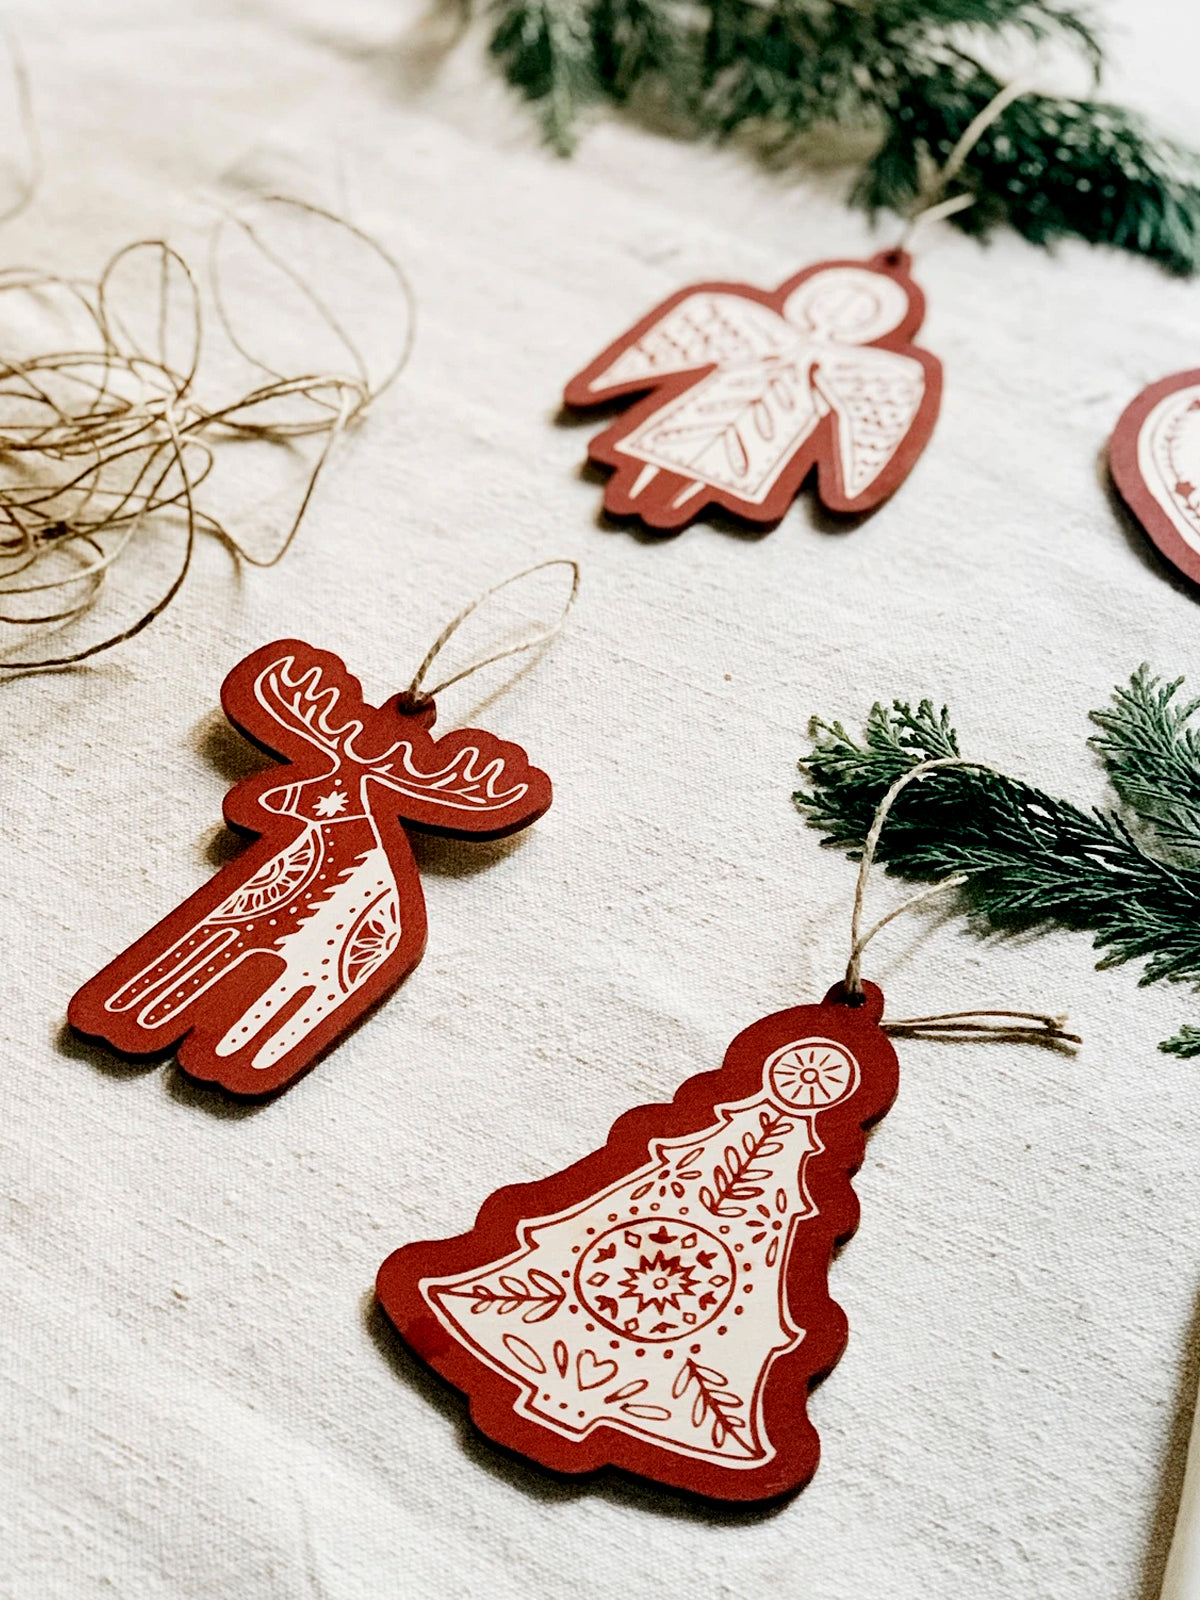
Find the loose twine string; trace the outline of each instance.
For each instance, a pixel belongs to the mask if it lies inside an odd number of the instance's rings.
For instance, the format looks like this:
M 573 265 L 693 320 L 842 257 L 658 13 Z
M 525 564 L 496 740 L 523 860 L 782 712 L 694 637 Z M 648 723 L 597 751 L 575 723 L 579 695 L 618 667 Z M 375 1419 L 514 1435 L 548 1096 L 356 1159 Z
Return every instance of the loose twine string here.
M 969 880 L 968 873 L 956 873 L 911 895 L 862 933 L 862 923 L 867 885 L 884 825 L 899 794 L 911 783 L 919 781 L 931 772 L 949 768 L 989 770 L 980 763 L 955 756 L 921 762 L 897 778 L 878 804 L 861 856 L 851 919 L 850 952 L 842 987 L 852 1000 L 863 995 L 861 969 L 863 952 L 880 931 L 904 912 L 946 890 L 960 887 Z M 883 1021 L 883 1031 L 898 1036 L 939 1038 L 972 1037 L 983 1039 L 1078 1045 L 1083 1041 L 1078 1035 L 1066 1031 L 1067 1016 L 998 1009 L 987 1009 Z
M 412 711 L 430 705 L 443 690 L 492 664 L 546 645 L 561 633 L 577 597 L 580 583 L 580 567 L 576 561 L 566 558 L 552 558 L 517 572 L 486 590 L 458 613 L 437 637 L 414 674 L 408 687 L 399 698 L 402 709 Z M 435 660 L 458 629 L 493 596 L 537 573 L 559 566 L 569 568 L 572 575 L 570 590 L 558 616 L 552 623 L 538 626 L 532 637 L 479 659 L 430 688 L 424 686 L 425 677 Z
M 1013 102 L 1028 92 L 1030 86 L 1027 80 L 1017 80 L 1003 87 L 968 124 L 944 163 L 921 187 L 913 203 L 905 229 L 893 250 L 896 254 L 911 253 L 913 240 L 930 225 L 966 209 L 975 203 L 976 196 L 968 192 L 945 198 L 945 191 L 961 171 L 968 157 L 983 135 Z
M 151 516 L 173 512 L 182 517 L 186 536 L 178 569 L 163 592 L 133 623 L 88 646 L 57 655 L 0 659 L 0 671 L 25 672 L 71 666 L 134 637 L 168 609 L 188 575 L 199 531 L 214 534 L 248 565 L 267 568 L 281 560 L 296 536 L 328 460 L 340 437 L 400 375 L 412 351 L 415 299 L 402 267 L 383 245 L 345 219 L 308 202 L 272 195 L 256 202 L 256 216 L 234 211 L 219 222 L 210 240 L 209 292 L 216 317 L 230 345 L 257 373 L 249 388 L 220 403 L 204 403 L 195 391 L 205 343 L 204 303 L 197 277 L 183 255 L 161 240 L 140 240 L 115 252 L 94 284 L 22 267 L 0 271 L 0 295 L 21 292 L 82 314 L 85 338 L 73 347 L 43 349 L 26 358 L 0 361 L 0 625 L 49 630 L 75 622 L 95 606 L 114 567 Z M 259 259 L 291 285 L 317 325 L 339 342 L 350 370 L 282 372 L 238 334 L 219 254 L 226 228 L 235 228 Z M 196 491 L 214 469 L 219 445 L 252 440 L 289 447 L 305 437 L 321 439 L 293 516 L 272 550 L 260 554 L 197 500 Z M 380 320 L 403 331 L 396 359 L 374 378 L 359 345 L 322 290 L 290 259 L 272 242 L 263 219 L 286 216 L 366 253 L 384 272 L 389 302 Z M 158 284 L 153 329 L 138 331 L 129 310 L 144 314 L 143 296 L 133 299 L 129 280 L 148 267 Z M 30 611 L 12 605 L 31 596 L 53 597 Z M 182 358 L 169 354 L 171 343 L 184 346 Z

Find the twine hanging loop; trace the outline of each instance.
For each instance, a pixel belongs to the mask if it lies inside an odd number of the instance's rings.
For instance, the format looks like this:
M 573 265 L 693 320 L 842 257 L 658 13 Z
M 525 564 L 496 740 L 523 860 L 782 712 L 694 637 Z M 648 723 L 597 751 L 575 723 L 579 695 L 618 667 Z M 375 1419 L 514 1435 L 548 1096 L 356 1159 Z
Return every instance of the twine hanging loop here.
M 959 757 L 942 757 L 919 763 L 895 779 L 880 801 L 863 845 L 851 918 L 850 947 L 843 987 L 850 1004 L 861 1003 L 864 992 L 861 973 L 862 957 L 867 946 L 883 928 L 906 911 L 944 891 L 963 886 L 969 879 L 969 873 L 958 872 L 909 896 L 863 933 L 862 926 L 866 889 L 883 828 L 898 796 L 909 784 L 920 781 L 932 772 L 951 768 L 988 770 L 983 764 Z M 1044 1043 L 1073 1046 L 1082 1043 L 1080 1036 L 1066 1030 L 1067 1016 L 999 1009 L 984 1009 L 883 1021 L 881 1027 L 889 1035 L 938 1039 L 955 1038 Z
M 577 597 L 580 580 L 580 565 L 570 558 L 553 558 L 519 571 L 487 589 L 459 612 L 441 632 L 426 654 L 405 691 L 399 696 L 398 703 L 402 711 L 409 713 L 428 707 L 443 690 L 494 663 L 547 645 L 561 632 Z M 552 623 L 538 625 L 532 637 L 477 660 L 430 688 L 425 687 L 425 678 L 436 659 L 457 630 L 493 596 L 535 574 L 554 567 L 565 567 L 571 570 L 571 586 L 566 599 L 556 619 Z
M 918 891 L 880 919 L 864 934 L 861 929 L 867 883 L 875 858 L 882 830 L 895 801 L 904 788 L 935 770 L 953 767 L 971 767 L 979 764 L 956 757 L 945 757 L 919 763 L 897 778 L 880 801 L 865 841 L 860 861 L 851 920 L 851 947 L 844 979 L 844 988 L 851 998 L 862 996 L 861 963 L 865 948 L 885 926 L 905 911 L 943 891 L 960 886 L 967 881 L 967 874 L 960 873 Z
M 1010 105 L 1029 91 L 1028 80 L 1015 80 L 1001 88 L 968 124 L 950 152 L 944 164 L 921 186 L 914 200 L 904 231 L 890 254 L 899 257 L 911 251 L 914 238 L 927 227 L 966 209 L 975 203 L 976 195 L 966 192 L 946 198 L 946 190 L 961 171 L 967 159 L 986 131 L 1000 118 Z

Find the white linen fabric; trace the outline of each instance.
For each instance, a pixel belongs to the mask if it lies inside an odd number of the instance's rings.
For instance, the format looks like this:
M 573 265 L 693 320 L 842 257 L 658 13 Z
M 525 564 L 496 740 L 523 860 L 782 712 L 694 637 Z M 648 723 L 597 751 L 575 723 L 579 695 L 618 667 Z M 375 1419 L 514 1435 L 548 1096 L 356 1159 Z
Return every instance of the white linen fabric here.
M 1134 970 L 1098 971 L 1084 936 L 980 940 L 953 917 L 913 915 L 882 935 L 864 967 L 901 1014 L 1003 1004 L 1068 1011 L 1086 1043 L 1074 1057 L 1021 1046 L 901 1042 L 902 1092 L 857 1177 L 863 1224 L 831 1275 L 853 1330 L 844 1360 L 810 1400 L 824 1460 L 804 1494 L 764 1514 L 705 1512 L 630 1482 L 570 1485 L 525 1468 L 478 1439 L 456 1398 L 405 1355 L 372 1305 L 374 1271 L 401 1242 L 461 1232 L 493 1188 L 558 1170 L 601 1143 L 614 1117 L 717 1065 L 730 1038 L 761 1014 L 820 996 L 844 967 L 853 871 L 805 828 L 788 801 L 811 712 L 858 722 L 874 698 L 930 696 L 951 706 L 968 753 L 1088 805 L 1106 798 L 1086 716 L 1143 659 L 1169 675 L 1200 672 L 1198 604 L 1115 506 L 1099 455 L 1117 415 L 1142 385 L 1200 358 L 1200 291 L 1142 262 L 1073 244 L 1047 256 L 1008 236 L 986 247 L 934 229 L 916 265 L 930 305 L 921 340 L 946 363 L 944 411 L 927 453 L 895 500 L 862 526 L 834 529 L 804 494 L 776 532 L 752 538 L 704 522 L 666 541 L 603 526 L 582 427 L 556 421 L 561 383 L 661 297 L 713 276 L 771 286 L 813 260 L 867 254 L 892 238 L 842 207 L 833 184 L 769 176 L 740 157 L 604 122 L 568 164 L 549 155 L 470 37 L 445 53 L 445 29 L 390 0 L 25 0 L 9 8 L 36 85 L 47 172 L 33 208 L 4 233 L 5 258 L 86 275 L 122 242 L 166 233 L 195 255 L 217 202 L 280 189 L 345 211 L 403 258 L 420 306 L 410 368 L 335 459 L 294 549 L 277 570 L 239 575 L 211 540 L 172 611 L 132 643 L 79 670 L 4 684 L 3 921 L 8 977 L 3 1015 L 0 1594 L 15 1600 L 308 1600 L 789 1596 L 801 1600 L 1150 1600 L 1162 1572 L 1200 1359 L 1200 1068 L 1154 1048 L 1200 1005 L 1185 989 L 1137 988 Z M 297 1087 L 261 1109 L 222 1104 L 164 1067 L 128 1069 L 62 1031 L 73 989 L 193 889 L 222 857 L 221 796 L 247 764 L 216 700 L 225 671 L 258 644 L 289 634 L 340 653 L 375 699 L 399 689 L 443 623 L 489 582 L 556 554 L 584 564 L 582 594 L 564 636 L 526 672 L 505 664 L 444 694 L 441 724 L 479 722 L 524 746 L 557 786 L 553 809 L 513 844 L 420 846 L 431 930 L 427 957 L 400 991 Z M 1111 86 L 1193 140 L 1196 19 L 1179 0 L 1125 0 L 1109 14 L 1121 67 Z

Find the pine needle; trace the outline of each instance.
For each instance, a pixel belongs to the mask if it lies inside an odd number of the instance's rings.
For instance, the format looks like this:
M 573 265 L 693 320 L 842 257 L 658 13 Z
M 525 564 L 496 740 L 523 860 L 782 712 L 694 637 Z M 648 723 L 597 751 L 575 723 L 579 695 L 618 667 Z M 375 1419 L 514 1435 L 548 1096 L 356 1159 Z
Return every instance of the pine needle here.
M 1164 684 L 1143 666 L 1113 697 L 1113 707 L 1093 714 L 1103 733 L 1094 739 L 1126 812 L 1083 809 L 986 768 L 940 769 L 899 795 L 880 839 L 877 857 L 889 872 L 921 880 L 966 873 L 962 896 L 972 918 L 984 929 L 1061 925 L 1090 931 L 1105 967 L 1139 959 L 1145 963 L 1141 982 L 1200 981 L 1200 869 L 1188 861 L 1200 847 L 1200 733 L 1192 722 L 1200 702 L 1177 699 L 1182 680 Z M 905 702 L 873 706 L 860 742 L 840 725 L 813 721 L 814 748 L 799 764 L 812 786 L 793 795 L 796 805 L 829 845 L 857 858 L 880 800 L 898 776 L 921 761 L 961 754 L 948 712 L 925 700 L 914 709 Z M 1200 1055 L 1200 1028 L 1187 1026 L 1160 1048 L 1178 1055 Z

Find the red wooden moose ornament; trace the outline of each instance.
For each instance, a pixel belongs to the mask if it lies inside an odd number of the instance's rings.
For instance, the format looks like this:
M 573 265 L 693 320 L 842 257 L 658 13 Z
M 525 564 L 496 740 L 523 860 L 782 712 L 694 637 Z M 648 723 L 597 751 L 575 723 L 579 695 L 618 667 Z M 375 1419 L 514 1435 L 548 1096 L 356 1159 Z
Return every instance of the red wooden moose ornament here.
M 639 519 L 653 531 L 676 532 L 712 504 L 760 527 L 777 525 L 814 466 L 820 500 L 834 513 L 870 512 L 900 487 L 932 434 L 941 399 L 941 366 L 936 357 L 912 343 L 924 316 L 924 296 L 909 274 L 910 257 L 895 249 L 868 260 L 833 260 L 812 265 L 770 292 L 729 282 L 703 283 L 681 290 L 639 321 L 569 382 L 563 395 L 569 408 L 588 408 L 643 395 L 588 446 L 591 461 L 614 471 L 603 496 L 606 512 Z
M 847 1320 L 827 1290 L 831 1253 L 856 1230 L 859 1208 L 850 1180 L 864 1158 L 864 1129 L 887 1113 L 899 1085 L 897 1057 L 880 1026 L 883 995 L 868 983 L 857 1006 L 839 985 L 819 1004 L 788 1009 L 755 1023 L 732 1041 L 720 1070 L 688 1079 L 669 1105 L 641 1106 L 618 1119 L 605 1146 L 554 1177 L 501 1190 L 484 1203 L 474 1229 L 454 1239 L 410 1244 L 391 1255 L 379 1272 L 376 1294 L 389 1317 L 416 1353 L 469 1397 L 472 1419 L 488 1437 L 554 1470 L 575 1475 L 609 1465 L 715 1500 L 758 1502 L 799 1489 L 816 1470 L 820 1442 L 805 1412 L 807 1389 L 837 1362 L 847 1339 Z
M 367 1011 L 392 991 L 420 960 L 427 936 L 423 893 L 405 827 L 461 838 L 497 839 L 533 823 L 551 804 L 551 783 L 518 746 L 473 728 L 432 738 L 433 703 L 410 706 L 400 697 L 374 708 L 338 657 L 296 640 L 282 640 L 255 651 L 230 672 L 221 690 L 229 721 L 265 752 L 286 764 L 283 774 L 270 768 L 236 784 L 223 803 L 226 821 L 255 842 L 76 993 L 68 1007 L 71 1026 L 131 1057 L 159 1057 L 178 1047 L 178 1064 L 192 1076 L 248 1098 L 269 1095 L 297 1080 Z

